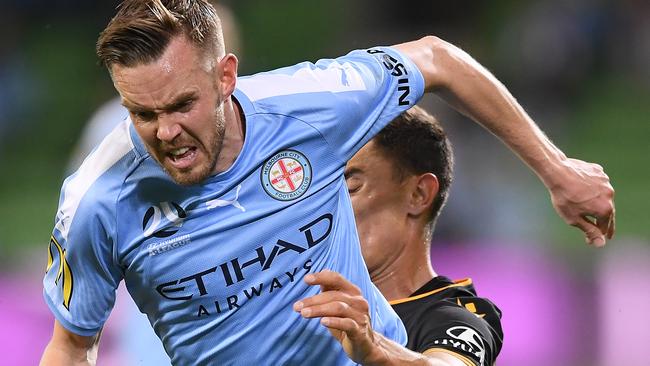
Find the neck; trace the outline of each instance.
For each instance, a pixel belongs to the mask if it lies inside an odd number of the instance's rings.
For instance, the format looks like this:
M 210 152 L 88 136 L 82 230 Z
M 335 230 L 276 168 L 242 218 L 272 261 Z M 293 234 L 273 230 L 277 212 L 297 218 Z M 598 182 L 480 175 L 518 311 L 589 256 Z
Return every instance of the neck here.
M 421 231 L 411 236 L 406 236 L 401 243 L 396 243 L 398 248 L 402 248 L 394 259 L 384 266 L 372 270 L 370 274 L 373 282 L 388 301 L 402 299 L 408 297 L 425 284 L 432 279 L 437 276 L 431 265 L 429 249 L 425 233 Z
M 245 138 L 245 123 L 239 106 L 231 97 L 226 100 L 223 105 L 224 111 L 225 127 L 221 150 L 215 168 L 216 173 L 225 171 L 231 167 L 239 155 L 243 146 Z

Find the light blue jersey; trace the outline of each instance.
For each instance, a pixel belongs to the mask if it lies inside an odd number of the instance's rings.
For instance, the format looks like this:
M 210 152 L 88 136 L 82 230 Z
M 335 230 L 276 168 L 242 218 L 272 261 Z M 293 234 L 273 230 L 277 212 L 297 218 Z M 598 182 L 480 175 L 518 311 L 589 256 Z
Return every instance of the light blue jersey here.
M 80 335 L 93 335 L 100 330 L 113 307 L 117 285 L 123 278 L 139 310 L 146 314 L 175 365 L 316 365 L 352 365 L 340 346 L 318 319 L 305 319 L 291 309 L 295 301 L 317 294 L 320 289 L 304 284 L 304 274 L 327 269 L 337 271 L 357 285 L 369 302 L 372 328 L 405 345 L 407 334 L 395 313 L 371 282 L 361 252 L 343 172 L 347 160 L 392 119 L 416 103 L 423 93 L 423 77 L 411 61 L 391 48 L 376 48 L 353 52 L 337 59 L 306 63 L 238 79 L 238 88 L 233 96 L 245 115 L 246 135 L 242 151 L 230 169 L 193 186 L 177 186 L 148 153 L 129 120 L 114 130 L 64 183 L 55 226 L 49 248 L 48 270 L 44 280 L 45 299 L 58 321 L 69 330 Z

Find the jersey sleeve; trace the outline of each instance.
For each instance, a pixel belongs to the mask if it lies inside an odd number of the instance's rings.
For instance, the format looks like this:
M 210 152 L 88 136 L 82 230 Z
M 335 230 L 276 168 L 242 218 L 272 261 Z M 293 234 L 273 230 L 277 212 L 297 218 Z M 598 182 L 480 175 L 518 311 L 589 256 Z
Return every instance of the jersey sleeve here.
M 309 125 L 319 133 L 338 159 L 345 162 L 396 116 L 415 105 L 424 93 L 424 79 L 420 71 L 408 57 L 391 47 L 376 47 L 365 50 L 357 50 L 335 59 L 321 59 L 315 63 L 305 62 L 283 68 L 238 79 L 238 87 L 254 105 L 257 112 L 289 116 Z M 292 128 L 287 124 L 286 129 Z
M 122 271 L 115 263 L 113 252 L 113 243 L 109 236 L 110 228 L 110 219 L 106 212 L 106 208 L 96 203 L 90 207 L 87 201 L 75 202 L 74 197 L 64 197 L 65 193 L 62 193 L 57 220 L 48 247 L 48 261 L 43 282 L 45 301 L 57 320 L 68 330 L 79 335 L 88 336 L 96 334 L 102 327 L 114 305 L 116 289 L 122 277 Z
M 408 57 L 391 47 L 376 47 L 371 49 L 354 51 L 333 61 L 319 61 L 315 66 L 331 71 L 323 74 L 334 79 L 326 82 L 337 86 L 325 101 L 330 101 L 332 112 L 320 114 L 317 119 L 309 121 L 323 136 L 330 146 L 343 161 L 347 161 L 364 145 L 392 120 L 404 111 L 415 105 L 424 93 L 424 80 L 420 71 Z
M 447 299 L 434 308 L 424 313 L 418 337 L 419 341 L 415 346 L 415 351 L 421 353 L 434 350 L 448 351 L 461 356 L 466 363 L 470 361 L 476 366 L 486 366 L 494 364 L 497 356 L 501 349 L 503 336 L 500 323 L 500 311 L 491 303 L 481 298 Z

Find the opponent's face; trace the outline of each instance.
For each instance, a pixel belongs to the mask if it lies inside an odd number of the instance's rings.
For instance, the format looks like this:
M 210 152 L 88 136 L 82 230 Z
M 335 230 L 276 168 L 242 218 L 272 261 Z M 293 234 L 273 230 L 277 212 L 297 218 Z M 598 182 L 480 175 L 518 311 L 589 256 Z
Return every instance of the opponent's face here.
M 129 111 L 136 130 L 151 154 L 177 183 L 186 185 L 199 183 L 213 173 L 222 147 L 225 125 L 223 102 L 229 95 L 222 95 L 219 79 L 221 65 L 215 60 L 211 60 L 200 52 L 191 42 L 182 37 L 173 38 L 164 53 L 158 60 L 148 64 L 131 67 L 115 65 L 111 68 L 114 85 L 121 95 L 123 104 Z
M 360 150 L 348 163 L 345 170 L 346 181 L 354 210 L 356 223 L 361 243 L 362 253 L 371 275 L 383 267 L 388 266 L 393 258 L 401 252 L 399 246 L 407 224 L 407 194 L 403 183 L 396 177 L 394 164 L 393 160 L 388 158 L 382 150 L 376 146 L 375 142 L 371 141 Z

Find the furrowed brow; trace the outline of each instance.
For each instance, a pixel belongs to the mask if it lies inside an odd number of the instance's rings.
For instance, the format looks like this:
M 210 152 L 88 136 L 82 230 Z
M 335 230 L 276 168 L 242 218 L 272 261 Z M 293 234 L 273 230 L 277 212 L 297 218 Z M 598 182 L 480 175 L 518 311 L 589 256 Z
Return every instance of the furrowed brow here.
M 132 111 L 146 111 L 147 109 L 146 107 L 136 104 L 124 99 L 121 100 L 121 105 L 125 107 L 127 110 Z
M 186 103 L 195 99 L 196 99 L 196 93 L 192 91 L 191 92 L 187 92 L 183 93 L 178 96 L 170 103 L 164 106 L 162 109 L 166 111 L 172 111 L 176 109 Z
M 156 108 L 152 109 L 124 99 L 121 100 L 121 104 L 130 111 L 135 112 L 155 111 L 159 110 L 166 111 L 172 111 L 176 109 L 181 105 L 189 101 L 196 99 L 196 94 L 194 91 L 190 91 L 181 94 L 176 97 L 173 101 L 165 105 L 159 109 Z

